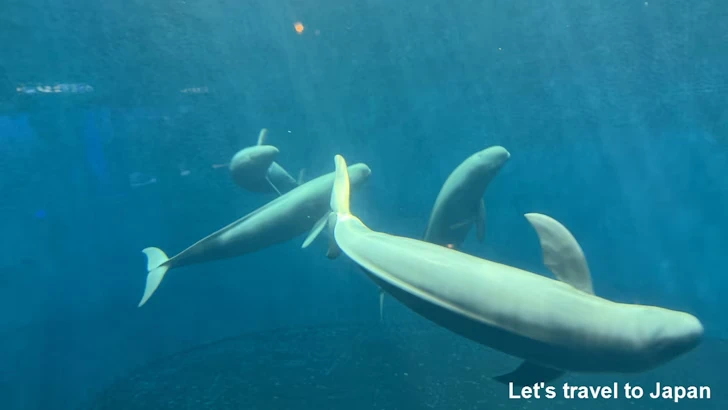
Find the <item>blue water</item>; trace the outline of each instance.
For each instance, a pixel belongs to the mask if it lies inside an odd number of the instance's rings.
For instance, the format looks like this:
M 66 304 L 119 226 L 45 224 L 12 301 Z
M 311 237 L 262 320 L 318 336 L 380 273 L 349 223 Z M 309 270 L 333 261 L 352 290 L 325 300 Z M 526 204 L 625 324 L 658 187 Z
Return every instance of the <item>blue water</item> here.
M 464 251 L 545 274 L 537 238 L 523 216 L 527 212 L 547 213 L 566 225 L 584 248 L 598 295 L 616 300 L 652 304 L 688 311 L 700 318 L 711 338 L 727 337 L 728 323 L 724 320 L 728 238 L 728 78 L 728 8 L 720 1 L 444 1 L 359 0 L 349 1 L 103 1 L 50 2 L 6 0 L 0 20 L 0 409 L 73 409 L 142 364 L 189 347 L 254 330 L 378 320 L 377 289 L 358 271 L 325 258 L 325 240 L 300 251 L 304 237 L 237 259 L 175 270 L 147 306 L 136 308 L 144 286 L 145 261 L 140 249 L 155 245 L 173 254 L 273 198 L 243 191 L 233 184 L 224 165 L 238 149 L 254 144 L 260 128 L 270 129 L 269 141 L 281 149 L 279 162 L 295 176 L 301 168 L 311 177 L 333 171 L 333 155 L 342 153 L 350 163 L 365 161 L 374 173 L 353 202 L 359 216 L 374 229 L 417 238 L 423 233 L 435 197 L 450 172 L 469 155 L 490 145 L 504 145 L 513 155 L 486 192 L 488 218 L 485 244 L 468 238 Z M 297 34 L 293 23 L 301 21 L 305 30 Z

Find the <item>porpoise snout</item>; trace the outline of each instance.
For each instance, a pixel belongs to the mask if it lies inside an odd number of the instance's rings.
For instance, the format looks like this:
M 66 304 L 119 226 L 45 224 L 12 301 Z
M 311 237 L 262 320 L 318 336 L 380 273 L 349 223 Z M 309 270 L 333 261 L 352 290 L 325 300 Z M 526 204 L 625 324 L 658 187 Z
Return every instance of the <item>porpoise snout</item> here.
M 277 147 L 269 145 L 261 145 L 257 146 L 248 147 L 237 152 L 233 157 L 230 164 L 230 168 L 236 172 L 247 172 L 252 168 L 262 167 L 267 168 L 276 158 L 279 153 L 279 149 Z
M 492 146 L 477 153 L 473 156 L 475 169 L 478 169 L 477 174 L 484 174 L 492 178 L 504 165 L 510 159 L 510 153 L 503 146 Z
M 692 348 L 696 347 L 702 340 L 704 336 L 704 327 L 700 320 L 694 316 L 687 314 L 684 320 L 684 330 L 685 338 L 688 344 L 692 344 Z
M 500 163 L 504 162 L 510 158 L 510 154 L 508 150 L 501 146 L 493 146 L 484 150 L 479 153 L 479 157 L 484 160 L 484 162 Z
M 352 184 L 356 184 L 363 181 L 367 180 L 370 175 L 372 171 L 366 164 L 362 163 L 358 163 L 348 167 L 349 176 Z
M 370 176 L 372 172 L 370 168 L 368 166 L 364 165 L 365 169 L 363 171 L 366 177 L 368 177 Z
M 684 312 L 680 312 L 664 309 L 654 310 L 659 316 L 654 316 L 655 322 L 654 321 L 653 336 L 651 342 L 645 345 L 646 349 L 645 353 L 656 363 L 664 363 L 690 351 L 697 347 L 702 341 L 704 334 L 704 329 L 702 323 L 694 316 Z

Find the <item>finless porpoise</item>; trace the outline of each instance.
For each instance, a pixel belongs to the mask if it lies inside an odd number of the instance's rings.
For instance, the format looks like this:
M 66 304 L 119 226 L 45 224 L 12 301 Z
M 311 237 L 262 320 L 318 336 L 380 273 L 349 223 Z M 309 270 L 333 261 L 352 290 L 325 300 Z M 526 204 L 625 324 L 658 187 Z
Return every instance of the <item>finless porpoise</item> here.
M 265 144 L 268 130 L 264 128 L 260 131 L 257 144 L 238 151 L 231 160 L 229 167 L 231 177 L 238 186 L 251 192 L 262 193 L 276 192 L 279 196 L 284 194 L 298 186 L 302 182 L 296 180 L 281 166 L 275 160 L 279 153 L 279 149 L 274 146 Z
M 311 231 L 305 242 L 310 243 L 326 225 L 330 213 L 329 204 L 335 173 L 331 172 L 309 181 L 266 204 L 234 222 L 198 241 L 170 259 L 161 249 L 153 247 L 146 248 L 142 251 L 147 257 L 147 268 L 148 272 L 144 294 L 138 306 L 144 305 L 158 287 L 166 274 L 170 269 L 217 260 L 241 256 L 291 239 L 311 229 Z M 362 185 L 372 172 L 366 164 L 360 163 L 351 166 L 348 170 L 351 174 L 351 182 L 354 187 Z
M 425 241 L 452 248 L 459 249 L 474 225 L 477 240 L 482 243 L 485 237 L 486 209 L 484 195 L 487 188 L 491 182 L 510 158 L 510 154 L 504 147 L 495 145 L 487 148 L 470 155 L 452 171 L 442 186 L 437 196 L 423 237 Z M 384 318 L 384 292 L 380 288 L 379 299 L 380 321 Z
M 581 249 L 566 228 L 548 216 L 528 213 L 526 217 L 536 230 L 542 246 L 544 261 L 558 280 L 510 266 L 483 259 L 446 247 L 419 240 L 373 231 L 349 211 L 350 182 L 344 158 L 336 155 L 336 177 L 332 193 L 330 223 L 334 224 L 329 247 L 337 248 L 362 268 L 373 282 L 418 314 L 437 324 L 471 340 L 525 360 L 514 372 L 495 377 L 499 382 L 523 385 L 551 381 L 567 371 L 631 373 L 645 371 L 665 363 L 693 349 L 701 342 L 704 330 L 700 321 L 691 314 L 658 307 L 614 302 L 594 295 L 589 271 Z
M 476 229 L 476 238 L 483 243 L 485 232 L 485 210 L 484 193 L 490 183 L 510 157 L 510 153 L 504 148 L 500 146 L 492 146 L 470 156 L 457 167 L 453 171 L 448 177 L 440 190 L 433 207 L 424 237 L 425 241 L 458 249 L 474 225 Z

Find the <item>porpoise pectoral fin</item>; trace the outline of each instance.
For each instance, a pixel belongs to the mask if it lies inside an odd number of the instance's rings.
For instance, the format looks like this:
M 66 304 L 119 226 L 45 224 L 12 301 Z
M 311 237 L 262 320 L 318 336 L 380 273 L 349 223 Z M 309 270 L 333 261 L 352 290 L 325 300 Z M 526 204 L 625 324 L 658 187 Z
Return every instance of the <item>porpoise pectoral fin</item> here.
M 449 229 L 453 230 L 458 229 L 471 224 L 475 222 L 477 220 L 476 219 L 472 217 L 450 225 Z
M 484 243 L 485 227 L 485 215 L 486 217 L 485 203 L 483 197 L 479 202 L 477 217 L 476 222 L 476 236 L 479 242 Z
M 328 212 L 316 222 L 302 245 L 302 248 L 307 248 L 318 236 L 323 230 L 325 228 L 328 221 L 330 212 Z
M 561 223 L 546 215 L 535 213 L 529 213 L 524 215 L 536 231 L 542 248 L 544 263 L 559 280 L 587 293 L 594 294 L 590 272 L 583 252 L 575 237 Z
M 328 230 L 329 244 L 327 253 L 327 257 L 332 260 L 337 258 L 341 254 L 341 250 L 337 244 L 335 240 L 334 231 L 337 219 L 337 215 L 333 212 L 328 213 Z
M 257 141 L 257 145 L 264 145 L 267 136 L 268 130 L 265 128 L 263 128 L 259 133 L 258 139 Z
M 305 181 L 305 174 L 306 168 L 302 168 L 299 172 L 297 182 L 298 185 L 302 185 Z
M 563 375 L 564 371 L 539 365 L 526 361 L 524 361 L 520 366 L 513 371 L 509 373 L 494 377 L 493 379 L 501 383 L 506 384 L 512 382 L 514 385 L 519 387 L 533 385 L 542 382 L 547 383 Z
M 266 176 L 266 180 L 273 189 L 277 192 L 279 196 L 282 196 L 282 194 L 278 188 L 272 182 L 268 177 L 269 176 Z
M 384 300 L 385 294 L 384 290 L 380 288 L 379 291 L 379 308 L 380 318 L 380 322 L 383 322 L 383 314 Z
M 266 176 L 271 183 L 277 188 L 277 191 L 283 194 L 288 192 L 299 186 L 298 182 L 277 162 L 273 161 L 267 171 Z

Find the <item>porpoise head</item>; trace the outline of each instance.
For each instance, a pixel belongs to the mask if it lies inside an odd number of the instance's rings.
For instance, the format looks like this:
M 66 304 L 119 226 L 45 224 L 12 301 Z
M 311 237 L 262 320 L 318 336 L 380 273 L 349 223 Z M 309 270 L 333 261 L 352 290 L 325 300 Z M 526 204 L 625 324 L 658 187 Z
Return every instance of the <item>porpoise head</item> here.
M 231 171 L 240 169 L 249 170 L 260 169 L 267 170 L 279 154 L 279 150 L 275 146 L 267 145 L 258 145 L 245 148 L 236 153 L 231 161 L 230 166 Z
M 481 176 L 485 174 L 495 175 L 500 170 L 510 157 L 510 153 L 502 146 L 493 146 L 476 153 L 472 155 L 471 159 L 473 164 L 474 170 Z
M 367 181 L 369 176 L 371 175 L 371 170 L 366 164 L 362 163 L 358 163 L 348 167 L 348 171 L 349 175 L 350 183 L 353 187 L 357 187 Z
M 694 316 L 688 313 L 659 308 L 653 308 L 648 315 L 648 323 L 643 330 L 642 356 L 645 360 L 645 367 L 650 368 L 665 363 L 692 350 L 700 344 L 703 338 L 704 330 L 702 323 Z
M 492 146 L 473 154 L 469 157 L 459 166 L 455 172 L 459 172 L 461 178 L 459 183 L 460 189 L 465 190 L 473 195 L 474 199 L 480 199 L 489 184 L 508 160 L 511 154 L 501 146 Z
M 277 156 L 279 152 L 278 148 L 270 145 L 256 145 L 241 150 L 234 155 L 229 166 L 229 172 L 234 182 L 238 185 L 246 189 L 257 190 L 260 185 L 267 187 L 269 186 L 266 180 L 268 170 Z

